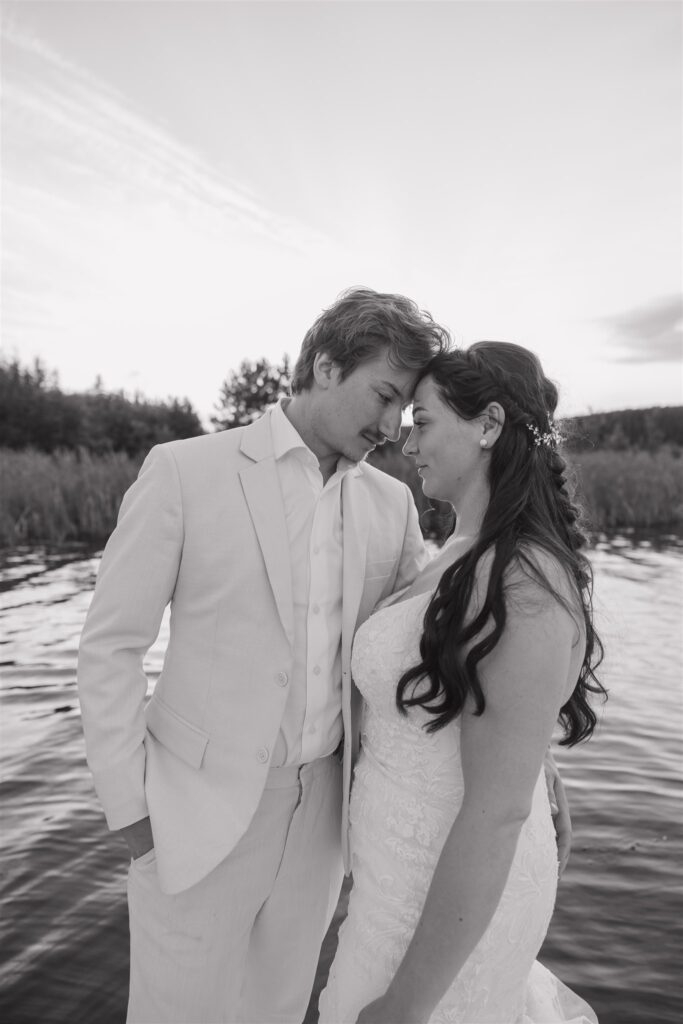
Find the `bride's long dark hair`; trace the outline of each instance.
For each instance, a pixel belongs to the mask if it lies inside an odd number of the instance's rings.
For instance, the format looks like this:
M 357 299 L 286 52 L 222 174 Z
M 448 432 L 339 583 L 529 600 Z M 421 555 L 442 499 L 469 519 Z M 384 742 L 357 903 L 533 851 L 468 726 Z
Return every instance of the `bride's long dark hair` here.
M 594 674 L 604 652 L 592 620 L 592 569 L 583 551 L 587 539 L 581 527 L 579 507 L 575 504 L 552 423 L 559 396 L 555 384 L 546 377 L 535 354 L 516 344 L 487 341 L 436 356 L 423 374 L 432 379 L 442 400 L 464 419 L 470 420 L 481 414 L 492 401 L 501 404 L 506 418 L 489 458 L 490 499 L 476 543 L 444 572 L 425 614 L 419 663 L 403 674 L 398 684 L 396 702 L 401 713 L 418 704 L 434 716 L 426 727 L 431 733 L 445 726 L 461 712 L 469 696 L 478 715 L 486 708 L 478 671 L 479 663 L 495 648 L 506 626 L 506 571 L 518 566 L 571 612 L 582 611 L 586 642 L 585 657 L 573 692 L 558 715 L 565 732 L 561 744 L 572 745 L 591 736 L 597 720 L 588 700 L 591 694 L 606 697 L 606 691 Z M 565 573 L 575 595 L 573 603 L 548 579 L 533 551 L 544 550 Z M 491 565 L 485 598 L 474 619 L 466 620 L 480 561 L 487 552 Z

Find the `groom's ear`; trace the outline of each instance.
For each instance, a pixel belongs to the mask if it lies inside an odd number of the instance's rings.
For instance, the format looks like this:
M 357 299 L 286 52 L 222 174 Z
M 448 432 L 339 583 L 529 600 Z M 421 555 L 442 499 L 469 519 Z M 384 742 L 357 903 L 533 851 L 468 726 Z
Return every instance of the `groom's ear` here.
M 313 371 L 314 380 L 321 389 L 328 390 L 335 377 L 336 364 L 327 352 L 318 352 L 314 358 Z

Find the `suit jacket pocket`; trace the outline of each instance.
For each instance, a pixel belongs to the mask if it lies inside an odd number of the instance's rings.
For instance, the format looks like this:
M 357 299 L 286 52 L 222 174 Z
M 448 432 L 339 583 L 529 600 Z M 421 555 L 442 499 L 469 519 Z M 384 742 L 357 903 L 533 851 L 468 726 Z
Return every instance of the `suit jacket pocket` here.
M 391 575 L 394 570 L 397 563 L 395 559 L 382 559 L 380 560 L 367 560 L 365 570 L 365 582 L 385 579 Z
M 180 716 L 157 696 L 152 696 L 145 711 L 147 728 L 151 735 L 161 744 L 192 767 L 197 769 L 201 767 L 205 751 L 209 741 L 209 735 Z

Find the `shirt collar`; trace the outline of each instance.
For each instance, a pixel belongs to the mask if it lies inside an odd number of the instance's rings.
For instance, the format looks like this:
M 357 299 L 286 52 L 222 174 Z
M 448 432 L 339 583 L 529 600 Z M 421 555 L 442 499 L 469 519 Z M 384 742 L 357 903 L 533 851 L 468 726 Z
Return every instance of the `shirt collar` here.
M 315 455 L 305 443 L 287 416 L 284 410 L 290 399 L 285 398 L 279 400 L 272 409 L 271 420 L 271 434 L 275 459 L 279 460 L 290 452 L 297 452 L 302 461 L 310 463 L 318 469 L 318 461 Z M 354 475 L 358 475 L 361 471 L 359 463 L 354 462 L 341 455 L 337 464 L 336 472 L 343 475 L 352 470 Z
M 282 399 L 272 408 L 271 421 L 271 430 L 274 456 L 278 460 L 291 451 L 298 449 L 308 453 L 314 458 L 314 456 L 284 412 L 284 405 L 290 400 Z

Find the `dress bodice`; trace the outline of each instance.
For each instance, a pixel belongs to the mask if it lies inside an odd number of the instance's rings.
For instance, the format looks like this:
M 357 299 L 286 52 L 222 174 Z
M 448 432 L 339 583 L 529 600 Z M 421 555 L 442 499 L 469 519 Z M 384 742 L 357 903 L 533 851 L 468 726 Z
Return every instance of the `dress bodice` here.
M 352 657 L 353 677 L 364 698 L 361 732 L 361 755 L 355 771 L 350 810 L 352 869 L 362 887 L 361 863 L 378 865 L 389 849 L 393 867 L 386 860 L 381 870 L 385 891 L 393 890 L 395 900 L 402 901 L 408 891 L 426 891 L 431 872 L 462 801 L 464 790 L 460 753 L 460 722 L 455 720 L 436 732 L 428 732 L 424 726 L 434 718 L 420 706 L 409 708 L 404 716 L 396 706 L 397 683 L 404 672 L 419 661 L 419 646 L 425 612 L 431 595 L 424 593 L 383 606 L 362 625 L 356 635 Z
M 397 683 L 404 672 L 420 661 L 419 647 L 424 616 L 432 593 L 423 593 L 384 605 L 360 627 L 355 637 L 352 661 L 353 679 L 364 697 L 365 705 L 362 723 L 362 746 L 365 753 L 397 785 L 431 791 L 436 788 L 452 800 L 461 784 L 459 765 L 459 746 L 460 732 L 458 719 L 433 734 L 424 728 L 435 717 L 419 706 L 410 708 L 404 716 L 396 705 Z

